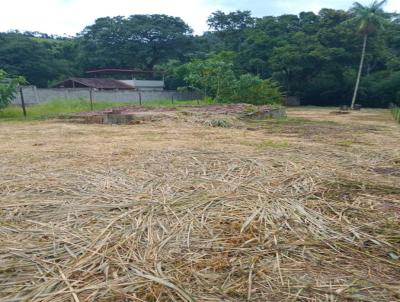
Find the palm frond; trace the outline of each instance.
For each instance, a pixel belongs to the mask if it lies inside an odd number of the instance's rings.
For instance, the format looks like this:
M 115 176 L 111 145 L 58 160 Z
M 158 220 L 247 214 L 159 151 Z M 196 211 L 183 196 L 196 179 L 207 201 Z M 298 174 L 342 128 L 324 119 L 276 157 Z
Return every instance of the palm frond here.
M 386 24 L 388 19 L 390 19 L 390 15 L 384 12 L 383 7 L 386 4 L 387 0 L 376 0 L 368 6 L 365 6 L 358 2 L 354 2 L 352 6 L 349 11 L 353 16 L 350 20 L 353 24 L 354 23 L 358 24 L 358 28 L 360 32 L 365 33 L 370 33 L 382 28 L 384 24 Z
M 379 2 L 379 1 L 376 0 L 372 3 L 371 8 L 372 9 L 378 10 L 383 8 L 382 7 L 387 3 L 387 0 L 383 0 Z

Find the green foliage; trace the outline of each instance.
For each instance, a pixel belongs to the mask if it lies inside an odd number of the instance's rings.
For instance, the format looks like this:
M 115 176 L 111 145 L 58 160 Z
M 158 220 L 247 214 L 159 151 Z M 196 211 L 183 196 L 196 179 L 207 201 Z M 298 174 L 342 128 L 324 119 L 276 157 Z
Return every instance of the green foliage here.
M 69 76 L 78 74 L 77 62 L 73 62 L 76 58 L 76 42 L 71 39 L 39 38 L 28 33 L 22 34 L 14 32 L 8 33 L 0 33 L 0 66 L 8 72 L 12 76 L 16 76 L 20 75 L 24 76 L 29 83 L 41 87 L 47 87 L 50 81 L 54 81 Z
M 370 6 L 364 6 L 356 1 L 350 11 L 354 17 L 347 22 L 353 22 L 357 24 L 359 32 L 363 34 L 363 43 L 361 59 L 354 92 L 351 104 L 351 107 L 353 110 L 359 88 L 359 83 L 361 78 L 364 61 L 366 52 L 366 48 L 368 39 L 368 35 L 377 31 L 383 29 L 384 24 L 388 23 L 390 16 L 384 12 L 382 7 L 388 0 L 379 1 L 375 0 Z
M 338 141 L 334 144 L 341 146 L 348 147 L 354 144 L 354 141 L 350 140 L 340 140 L 342 141 Z
M 235 12 L 231 12 L 227 14 L 221 11 L 217 11 L 211 14 L 207 21 L 209 28 L 215 30 L 215 33 L 221 41 L 225 50 L 239 51 L 240 45 L 245 39 L 246 30 L 254 26 L 255 20 L 251 15 L 251 11 L 241 11 L 239 10 Z
M 209 95 L 219 102 L 243 102 L 257 105 L 282 103 L 284 95 L 281 91 L 278 83 L 270 79 L 263 80 L 260 77 L 249 74 L 245 74 L 237 78 L 233 70 L 233 57 L 231 53 L 224 53 L 214 54 L 203 60 L 198 59 L 186 64 L 186 68 L 187 74 L 185 78 L 188 84 L 204 91 L 205 96 Z
M 186 65 L 182 64 L 179 60 L 169 60 L 167 63 L 161 64 L 156 65 L 154 69 L 164 75 L 165 87 L 169 90 L 174 90 L 180 87 L 187 86 L 185 79 L 186 73 L 187 75 L 187 70 Z
M 280 87 L 278 83 L 270 79 L 263 80 L 256 76 L 249 74 L 241 75 L 240 78 L 234 82 L 234 87 L 233 91 L 226 95 L 226 100 L 233 102 L 242 102 L 256 105 L 271 104 L 279 104 L 283 102 L 284 95 L 281 91 Z
M 188 84 L 193 87 L 203 91 L 206 98 L 209 95 L 218 99 L 222 96 L 226 95 L 232 88 L 235 78 L 233 70 L 232 58 L 231 53 L 224 52 L 226 53 L 214 54 L 210 55 L 207 59 L 203 60 L 198 59 L 194 60 L 186 65 L 187 75 L 186 73 L 185 79 Z
M 360 90 L 360 96 L 364 101 L 364 105 L 371 107 L 385 107 L 390 102 L 396 104 L 400 106 L 400 71 L 380 71 L 367 76 L 363 79 L 362 84 Z
M 284 141 L 285 142 L 277 142 L 269 140 L 267 140 L 262 142 L 258 144 L 257 143 L 257 148 L 261 149 L 276 148 L 287 148 L 290 146 L 288 142 Z
M 232 31 L 244 29 L 253 26 L 255 20 L 251 15 L 251 11 L 242 11 L 238 10 L 238 11 L 225 14 L 224 12 L 220 11 L 213 12 L 207 21 L 210 28 L 218 31 L 221 30 L 228 31 Z
M 386 5 L 387 0 L 380 1 L 374 0 L 369 6 L 365 6 L 359 3 L 360 2 L 355 2 L 350 10 L 353 17 L 348 22 L 354 22 L 357 26 L 360 33 L 365 34 L 370 34 L 375 32 L 380 29 L 383 29 L 384 25 L 390 22 L 389 21 L 390 15 L 383 11 L 383 5 Z
M 17 92 L 17 88 L 19 84 L 23 84 L 25 80 L 24 79 L 23 77 L 10 77 L 5 71 L 0 69 L 0 110 L 7 107 L 12 101 L 14 99 Z
M 206 122 L 207 125 L 213 127 L 228 128 L 232 126 L 229 121 L 221 119 L 213 119 L 211 120 Z
M 391 112 L 396 121 L 398 121 L 400 124 L 400 107 L 395 107 L 391 109 Z
M 192 31 L 186 23 L 180 18 L 156 14 L 158 15 L 132 15 L 126 18 L 121 16 L 100 18 L 96 20 L 94 24 L 85 28 L 81 35 L 81 57 L 83 68 L 92 68 L 107 67 L 122 68 L 131 67 L 147 69 L 152 69 L 155 65 L 164 63 L 171 59 L 180 59 L 190 47 L 190 36 Z
M 369 33 L 358 103 L 367 106 L 385 106 L 400 99 L 398 76 L 400 69 L 400 19 L 398 15 L 385 13 L 382 9 L 382 2 L 375 1 L 370 7 L 356 4 L 348 11 L 323 8 L 319 13 L 305 12 L 295 15 L 267 16 L 255 19 L 247 10 L 227 13 L 219 11 L 212 13 L 208 21 L 211 31 L 194 36 L 190 27 L 179 18 L 162 15 L 138 15 L 100 18 L 86 28 L 76 37 L 64 38 L 33 32 L 20 33 L 16 32 L 0 33 L 0 66 L 12 76 L 22 75 L 32 84 L 42 87 L 46 87 L 59 80 L 72 76 L 84 76 L 84 70 L 99 68 L 126 68 L 155 69 L 164 71 L 167 90 L 182 87 L 196 90 L 200 89 L 212 98 L 227 101 L 237 85 L 241 75 L 251 74 L 263 80 L 272 79 L 283 87 L 287 95 L 300 97 L 303 105 L 330 105 L 348 104 L 351 99 L 358 68 L 363 41 L 362 34 Z

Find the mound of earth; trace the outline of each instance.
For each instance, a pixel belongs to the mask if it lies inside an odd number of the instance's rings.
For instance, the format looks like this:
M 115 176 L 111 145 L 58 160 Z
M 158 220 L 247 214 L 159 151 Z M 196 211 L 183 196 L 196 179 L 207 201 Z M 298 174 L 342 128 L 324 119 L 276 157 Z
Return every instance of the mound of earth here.
M 162 118 L 164 116 L 170 116 L 178 113 L 195 114 L 210 114 L 223 115 L 242 116 L 261 119 L 268 118 L 282 117 L 286 116 L 286 110 L 280 107 L 278 108 L 266 105 L 262 106 L 258 106 L 242 103 L 236 104 L 199 106 L 190 106 L 190 105 L 171 107 L 157 107 L 155 108 L 143 106 L 128 106 L 116 107 L 108 109 L 89 112 L 85 112 L 76 114 L 73 117 L 78 119 L 86 123 L 115 124 L 128 124 L 140 121 L 150 120 Z

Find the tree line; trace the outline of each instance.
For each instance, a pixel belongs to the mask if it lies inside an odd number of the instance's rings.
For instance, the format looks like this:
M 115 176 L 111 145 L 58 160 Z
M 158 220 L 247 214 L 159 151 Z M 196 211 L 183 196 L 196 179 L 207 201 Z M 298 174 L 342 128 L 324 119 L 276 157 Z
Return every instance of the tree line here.
M 213 98 L 224 100 L 237 100 L 244 97 L 241 93 L 246 87 L 255 95 L 265 87 L 269 87 L 269 93 L 264 93 L 265 98 L 276 98 L 280 93 L 301 98 L 303 104 L 324 105 L 350 104 L 354 93 L 354 89 L 359 69 L 360 77 L 357 102 L 367 106 L 386 106 L 391 102 L 400 104 L 400 18 L 395 14 L 384 13 L 378 6 L 379 18 L 375 19 L 366 14 L 363 19 L 362 11 L 354 7 L 349 10 L 322 9 L 319 13 L 303 12 L 297 15 L 266 16 L 259 18 L 253 17 L 250 11 L 238 11 L 227 13 L 216 11 L 208 19 L 209 30 L 201 35 L 194 35 L 192 30 L 181 18 L 164 15 L 137 15 L 99 18 L 75 37 L 61 37 L 35 32 L 22 32 L 14 31 L 0 33 L 0 67 L 11 76 L 24 76 L 29 83 L 41 87 L 47 87 L 70 76 L 84 76 L 85 70 L 100 68 L 133 68 L 164 71 L 167 89 L 200 89 Z M 359 68 L 362 49 L 363 53 L 362 68 Z

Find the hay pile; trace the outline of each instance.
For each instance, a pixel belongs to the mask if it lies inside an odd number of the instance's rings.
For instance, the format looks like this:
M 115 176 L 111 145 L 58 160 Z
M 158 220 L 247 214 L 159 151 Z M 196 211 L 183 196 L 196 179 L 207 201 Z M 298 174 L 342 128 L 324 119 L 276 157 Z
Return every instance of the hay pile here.
M 366 174 L 364 167 L 387 163 L 390 153 L 359 154 L 345 153 L 344 149 L 291 147 L 284 149 L 250 150 L 245 154 L 233 149 L 224 151 L 207 148 L 186 148 L 179 150 L 156 150 L 144 152 L 119 153 L 107 158 L 101 153 L 88 155 L 78 146 L 66 151 L 56 144 L 57 156 L 48 151 L 38 155 L 26 150 L 14 154 L 10 151 L 0 162 L 0 301 L 315 301 L 394 301 L 400 299 L 400 201 L 400 188 L 395 186 L 395 176 L 380 183 L 378 175 Z M 208 129 L 205 131 L 231 131 L 227 129 Z

